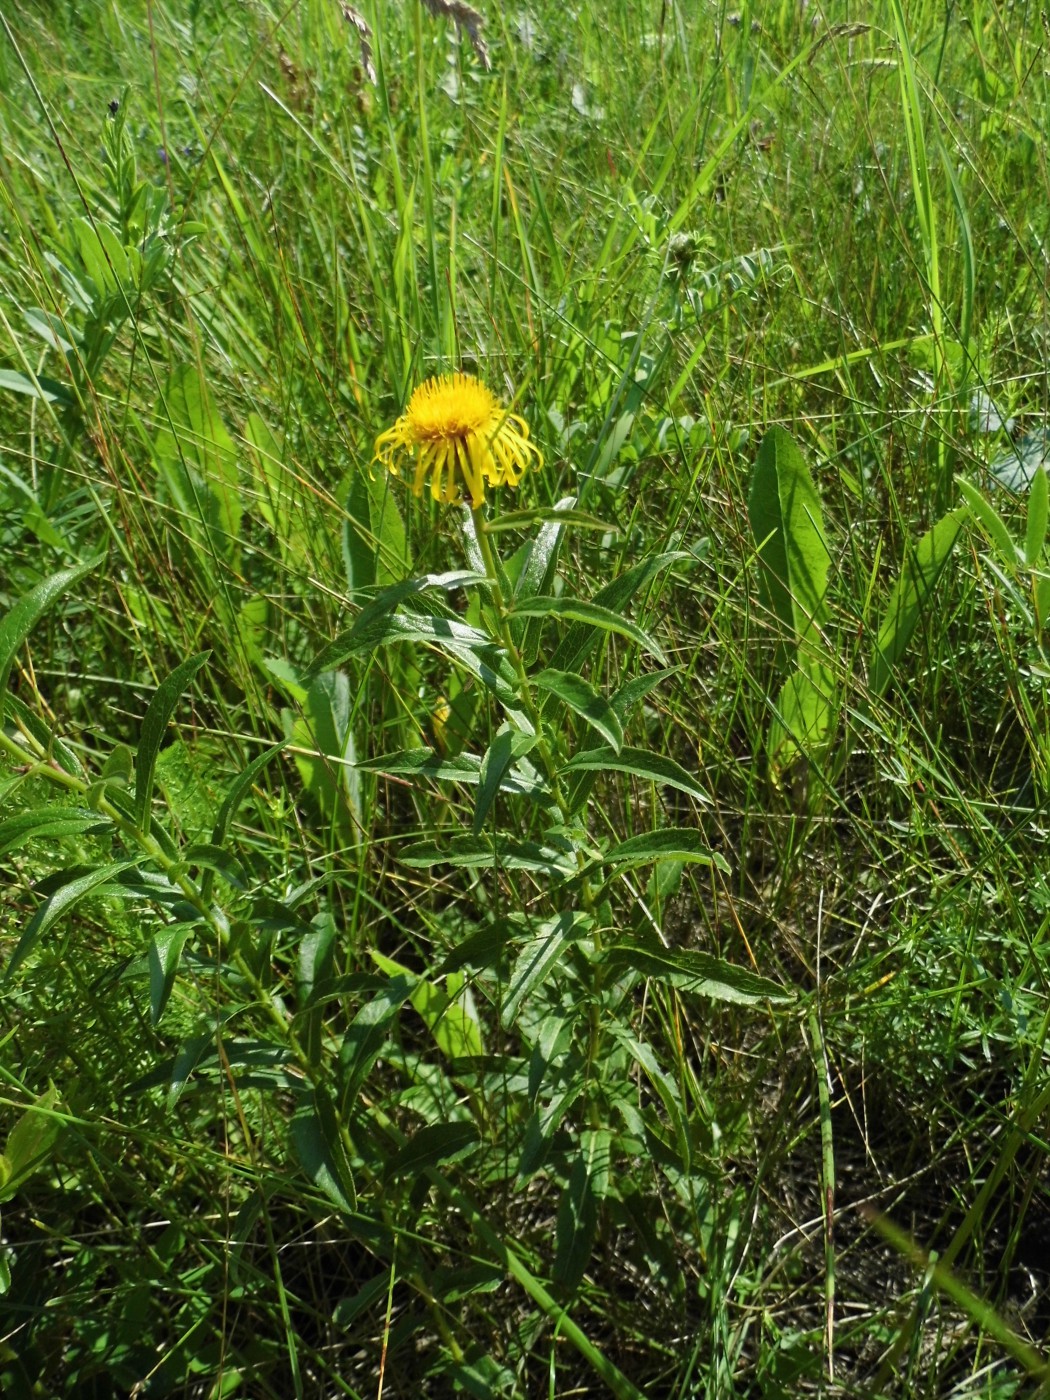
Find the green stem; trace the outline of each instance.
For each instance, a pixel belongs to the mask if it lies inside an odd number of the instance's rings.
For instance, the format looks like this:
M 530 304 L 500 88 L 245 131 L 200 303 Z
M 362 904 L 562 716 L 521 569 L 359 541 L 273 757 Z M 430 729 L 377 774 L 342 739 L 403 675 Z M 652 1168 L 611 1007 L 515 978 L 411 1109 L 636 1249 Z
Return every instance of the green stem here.
M 94 798 L 94 809 L 111 821 L 129 846 L 137 846 L 148 859 L 155 863 L 201 916 L 224 954 L 253 992 L 282 1039 L 304 1079 L 313 1089 L 327 1089 L 325 1077 L 303 1048 L 284 1014 L 278 1008 L 259 977 L 236 949 L 231 949 L 227 918 L 217 906 L 211 905 L 148 831 L 143 831 L 105 796 Z M 470 1196 L 434 1168 L 427 1174 L 440 1192 L 468 1220 L 480 1241 L 602 1378 L 618 1400 L 643 1400 L 641 1393 L 587 1337 L 521 1259 L 517 1251 L 502 1239 Z M 28 751 L 0 726 L 0 748 L 26 775 L 42 777 L 87 801 L 92 784 L 54 765 L 45 751 L 30 734 L 20 731 L 32 750 Z M 372 1120 L 396 1146 L 403 1147 L 408 1139 L 386 1115 L 375 1110 Z M 337 1128 L 345 1147 L 350 1144 L 349 1128 L 333 1102 Z M 412 1279 L 429 1305 L 437 1309 L 437 1304 L 421 1280 Z M 438 1327 L 444 1336 L 446 1329 L 438 1308 Z M 450 1335 L 446 1338 L 454 1355 L 456 1350 Z
M 562 792 L 556 763 L 543 731 L 543 721 L 523 659 L 512 632 L 509 611 L 504 597 L 494 554 L 481 506 L 471 506 L 471 514 L 492 600 L 497 616 L 497 630 L 490 634 L 505 650 L 517 677 L 522 706 L 534 728 L 537 752 L 545 769 L 552 796 L 564 824 L 568 826 L 574 816 Z M 591 981 L 589 1005 L 585 1076 L 588 1083 L 597 1081 L 596 1070 L 601 1050 L 601 995 L 604 969 L 600 962 L 590 962 L 589 967 Z M 580 904 L 588 913 L 595 914 L 596 896 L 589 878 L 584 872 L 586 860 L 582 852 L 577 849 L 576 858 L 580 872 Z M 588 1115 L 592 1128 L 600 1127 L 600 1111 L 596 1096 L 588 1094 Z M 596 954 L 601 953 L 601 935 L 596 922 L 593 937 Z

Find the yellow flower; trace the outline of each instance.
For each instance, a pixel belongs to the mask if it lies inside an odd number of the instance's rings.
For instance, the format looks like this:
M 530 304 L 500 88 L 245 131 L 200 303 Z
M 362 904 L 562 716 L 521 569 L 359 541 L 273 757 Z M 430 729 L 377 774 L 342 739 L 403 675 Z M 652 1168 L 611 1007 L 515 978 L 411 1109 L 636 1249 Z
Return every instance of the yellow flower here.
M 483 503 L 485 484 L 516 486 L 528 466 L 542 467 L 542 455 L 529 440 L 529 429 L 523 418 L 506 412 L 491 391 L 474 376 L 457 373 L 430 378 L 416 387 L 403 414 L 392 428 L 377 437 L 374 458 L 392 474 L 399 475 L 402 461 L 416 459 L 412 491 L 419 497 L 428 476 L 433 500 L 453 504 L 464 495 L 475 509 Z

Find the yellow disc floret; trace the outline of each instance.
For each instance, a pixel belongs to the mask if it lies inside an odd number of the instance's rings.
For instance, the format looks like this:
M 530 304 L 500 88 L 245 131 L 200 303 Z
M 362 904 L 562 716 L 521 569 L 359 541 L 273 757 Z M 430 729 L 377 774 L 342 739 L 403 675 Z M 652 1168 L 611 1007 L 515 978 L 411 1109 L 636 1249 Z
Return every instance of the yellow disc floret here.
M 419 497 L 429 477 L 432 499 L 452 504 L 465 497 L 475 509 L 483 503 L 485 485 L 515 487 L 528 467 L 542 468 L 542 455 L 529 440 L 529 429 L 523 418 L 505 411 L 490 390 L 474 376 L 458 373 L 430 378 L 415 388 L 405 412 L 391 428 L 377 437 L 374 460 L 397 476 L 405 459 L 416 462 L 412 490 Z

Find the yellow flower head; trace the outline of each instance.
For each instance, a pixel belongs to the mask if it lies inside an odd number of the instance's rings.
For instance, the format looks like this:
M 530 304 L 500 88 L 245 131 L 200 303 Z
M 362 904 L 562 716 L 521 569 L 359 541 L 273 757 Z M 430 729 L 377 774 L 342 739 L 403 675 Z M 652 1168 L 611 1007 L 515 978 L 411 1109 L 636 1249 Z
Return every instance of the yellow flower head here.
M 473 376 L 458 373 L 430 378 L 416 387 L 403 414 L 391 428 L 377 437 L 374 460 L 398 476 L 404 459 L 416 459 L 412 492 L 419 497 L 428 476 L 433 500 L 453 504 L 465 496 L 475 509 L 483 503 L 485 484 L 516 486 L 528 466 L 542 467 L 542 455 L 529 440 L 529 429 L 523 418 L 506 412 L 488 388 Z

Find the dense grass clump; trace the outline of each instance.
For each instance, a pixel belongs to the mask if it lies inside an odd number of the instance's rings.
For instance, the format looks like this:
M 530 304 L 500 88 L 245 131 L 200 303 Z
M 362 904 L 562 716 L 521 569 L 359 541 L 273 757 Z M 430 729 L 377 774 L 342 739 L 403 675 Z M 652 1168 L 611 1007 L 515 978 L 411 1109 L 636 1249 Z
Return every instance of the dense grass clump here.
M 1026 4 L 716 5 L 492 5 L 188 4 L 103 0 L 0 10 L 0 1003 L 0 1391 L 12 1397 L 395 1397 L 1026 1397 L 1048 1386 L 1050 1195 L 1047 1186 L 1050 711 L 1046 246 L 1050 237 L 1046 18 Z

